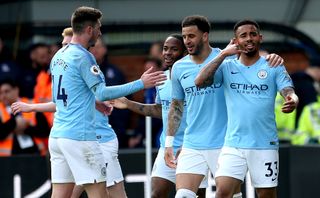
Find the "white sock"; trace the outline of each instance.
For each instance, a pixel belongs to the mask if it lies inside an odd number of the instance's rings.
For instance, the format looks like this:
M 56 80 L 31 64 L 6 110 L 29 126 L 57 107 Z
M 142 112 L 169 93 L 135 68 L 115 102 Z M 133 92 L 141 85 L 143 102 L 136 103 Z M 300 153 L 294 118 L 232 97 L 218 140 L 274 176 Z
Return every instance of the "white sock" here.
M 176 193 L 175 198 L 196 198 L 196 194 L 192 191 L 187 189 L 179 189 Z

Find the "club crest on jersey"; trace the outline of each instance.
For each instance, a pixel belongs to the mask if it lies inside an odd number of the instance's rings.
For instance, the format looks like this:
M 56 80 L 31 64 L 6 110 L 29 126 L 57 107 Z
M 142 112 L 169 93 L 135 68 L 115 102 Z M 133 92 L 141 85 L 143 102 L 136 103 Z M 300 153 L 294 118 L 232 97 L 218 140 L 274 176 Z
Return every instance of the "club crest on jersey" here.
M 97 65 L 92 65 L 90 69 L 91 73 L 95 75 L 99 75 L 100 71 Z
M 264 79 L 267 78 L 268 74 L 267 71 L 262 69 L 262 70 L 259 71 L 258 74 L 257 74 L 260 79 Z

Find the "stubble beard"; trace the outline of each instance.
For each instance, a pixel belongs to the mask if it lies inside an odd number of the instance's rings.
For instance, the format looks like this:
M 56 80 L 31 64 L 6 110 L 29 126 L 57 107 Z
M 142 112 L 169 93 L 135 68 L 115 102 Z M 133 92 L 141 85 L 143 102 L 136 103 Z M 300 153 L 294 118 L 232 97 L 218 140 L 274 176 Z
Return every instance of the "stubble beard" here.
M 200 55 L 203 50 L 203 43 L 199 43 L 195 48 L 195 49 L 193 53 L 188 53 L 191 55 L 196 55 L 194 56 Z

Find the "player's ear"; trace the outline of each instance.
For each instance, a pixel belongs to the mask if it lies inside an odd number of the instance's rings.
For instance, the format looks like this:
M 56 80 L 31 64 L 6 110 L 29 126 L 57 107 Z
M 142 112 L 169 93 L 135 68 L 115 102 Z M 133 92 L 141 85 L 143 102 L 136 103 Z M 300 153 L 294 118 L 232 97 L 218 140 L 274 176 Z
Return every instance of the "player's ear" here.
M 205 41 L 209 40 L 209 36 L 208 32 L 204 32 L 202 36 L 204 41 Z
M 239 43 L 236 37 L 235 37 L 232 39 L 233 43 L 234 44 L 239 44 Z
M 85 32 L 90 35 L 91 35 L 93 31 L 93 27 L 90 25 L 89 25 L 85 28 Z

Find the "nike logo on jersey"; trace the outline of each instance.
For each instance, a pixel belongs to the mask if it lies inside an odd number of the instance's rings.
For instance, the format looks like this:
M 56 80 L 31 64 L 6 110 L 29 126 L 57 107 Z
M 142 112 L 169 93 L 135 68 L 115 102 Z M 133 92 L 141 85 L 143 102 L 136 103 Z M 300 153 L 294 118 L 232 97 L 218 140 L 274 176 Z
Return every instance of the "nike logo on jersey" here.
M 238 74 L 240 72 L 235 71 L 231 71 L 231 74 Z
M 185 79 L 189 77 L 190 75 L 191 74 L 186 74 L 181 78 Z

